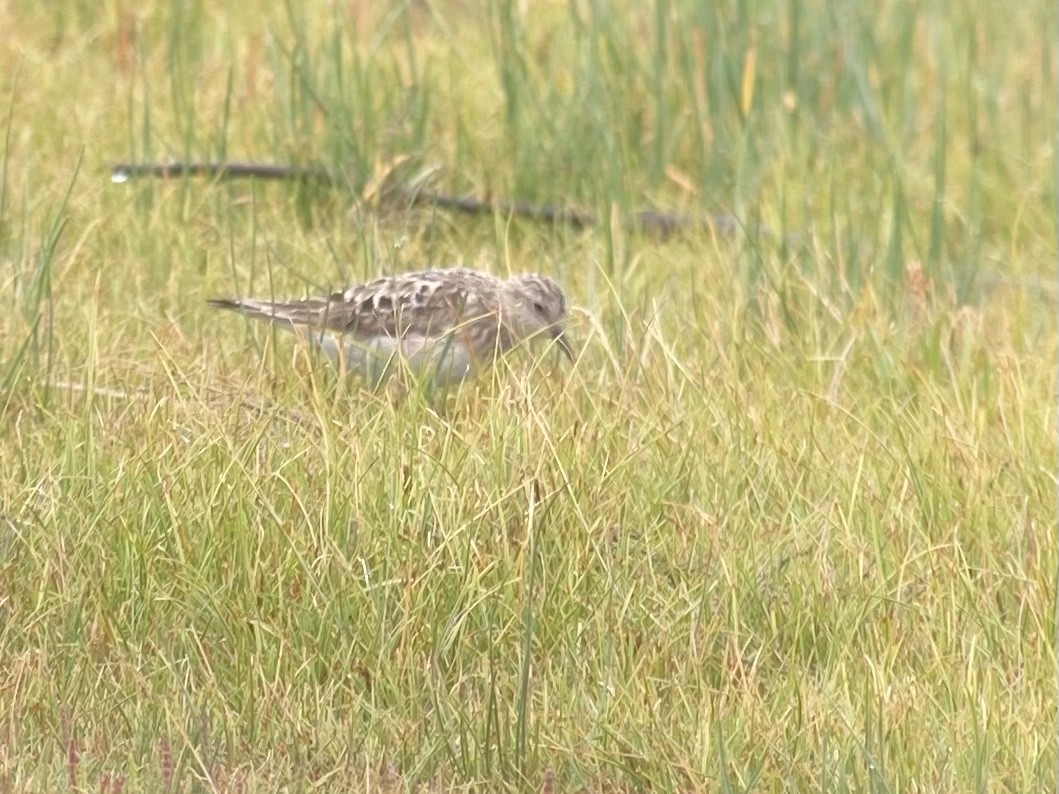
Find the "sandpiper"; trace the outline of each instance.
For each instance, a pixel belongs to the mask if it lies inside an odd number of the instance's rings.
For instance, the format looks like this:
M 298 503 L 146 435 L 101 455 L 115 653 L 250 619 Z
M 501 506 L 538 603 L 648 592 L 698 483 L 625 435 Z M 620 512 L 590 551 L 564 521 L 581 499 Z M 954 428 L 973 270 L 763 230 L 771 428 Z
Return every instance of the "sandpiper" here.
M 237 311 L 251 317 L 262 318 L 309 336 L 330 359 L 376 384 L 392 370 L 395 361 L 404 361 L 416 376 L 428 375 L 437 385 L 455 384 L 477 374 L 522 342 L 541 337 L 553 340 L 572 362 L 575 354 L 563 332 L 568 310 L 564 293 L 552 279 L 532 273 L 505 279 L 465 268 L 426 270 L 377 279 L 327 296 L 285 301 L 261 299 L 216 299 L 208 301 L 213 307 Z

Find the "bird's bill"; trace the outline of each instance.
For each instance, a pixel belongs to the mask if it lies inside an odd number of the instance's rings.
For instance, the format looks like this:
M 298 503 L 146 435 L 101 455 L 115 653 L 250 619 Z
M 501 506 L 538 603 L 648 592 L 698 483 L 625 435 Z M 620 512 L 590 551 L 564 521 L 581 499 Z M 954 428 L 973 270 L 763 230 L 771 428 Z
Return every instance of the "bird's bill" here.
M 575 354 L 573 349 L 564 333 L 561 329 L 558 329 L 553 332 L 553 339 L 571 363 L 575 363 Z

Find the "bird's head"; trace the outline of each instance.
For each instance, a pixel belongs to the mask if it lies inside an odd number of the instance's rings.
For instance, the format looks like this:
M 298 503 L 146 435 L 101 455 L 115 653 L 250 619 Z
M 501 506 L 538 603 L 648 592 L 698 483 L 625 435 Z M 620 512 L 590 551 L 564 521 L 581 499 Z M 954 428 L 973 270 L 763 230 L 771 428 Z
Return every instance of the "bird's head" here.
M 567 317 L 567 306 L 565 296 L 558 284 L 546 277 L 534 274 L 511 277 L 505 284 L 502 311 L 505 324 L 521 341 L 543 335 L 553 339 L 570 361 L 574 361 L 574 352 L 564 334 Z

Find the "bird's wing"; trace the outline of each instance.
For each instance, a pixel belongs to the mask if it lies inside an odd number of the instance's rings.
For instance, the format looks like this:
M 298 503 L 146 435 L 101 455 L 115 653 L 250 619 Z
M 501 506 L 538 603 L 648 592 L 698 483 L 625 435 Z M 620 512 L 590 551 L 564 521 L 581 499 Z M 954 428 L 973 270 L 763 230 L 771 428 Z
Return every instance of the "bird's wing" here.
M 293 326 L 333 331 L 365 339 L 386 336 L 392 337 L 414 335 L 426 338 L 440 335 L 455 327 L 495 316 L 499 309 L 498 282 L 491 277 L 468 270 L 429 270 L 400 276 L 377 279 L 328 296 L 286 301 L 247 299 L 229 299 L 211 300 L 210 305 Z
M 490 277 L 467 270 L 425 271 L 405 276 L 381 279 L 351 288 L 339 296 L 349 311 L 341 314 L 328 326 L 357 337 L 394 336 L 412 335 L 427 338 L 439 335 L 458 326 L 495 315 L 498 310 L 497 282 Z

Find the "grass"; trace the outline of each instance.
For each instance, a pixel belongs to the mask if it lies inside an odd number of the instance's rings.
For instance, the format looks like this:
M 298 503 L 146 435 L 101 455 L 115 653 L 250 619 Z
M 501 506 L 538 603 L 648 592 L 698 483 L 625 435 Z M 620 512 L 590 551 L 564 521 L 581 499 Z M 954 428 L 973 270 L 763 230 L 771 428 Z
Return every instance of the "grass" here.
M 1056 778 L 1056 400 L 1057 73 L 1052 4 L 768 3 L 439 2 L 256 5 L 234 10 L 156 0 L 141 7 L 15 3 L 0 11 L 0 106 L 5 114 L 0 233 L 0 791 L 618 790 L 955 792 L 1051 790 Z M 440 403 L 414 391 L 402 402 L 340 380 L 282 335 L 206 310 L 206 298 L 230 293 L 301 294 L 431 262 L 555 275 L 574 299 L 578 365 L 522 353 Z M 586 207 L 605 221 L 583 233 L 500 217 L 473 219 L 366 200 L 383 176 L 430 172 L 438 190 Z M 108 182 L 110 163 L 172 157 L 251 159 L 320 166 L 342 173 L 341 188 L 196 180 Z M 667 240 L 636 233 L 626 214 L 645 207 L 681 212 L 731 211 L 747 230 L 730 236 L 695 230 Z

